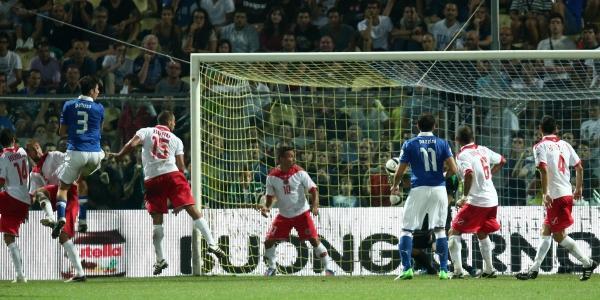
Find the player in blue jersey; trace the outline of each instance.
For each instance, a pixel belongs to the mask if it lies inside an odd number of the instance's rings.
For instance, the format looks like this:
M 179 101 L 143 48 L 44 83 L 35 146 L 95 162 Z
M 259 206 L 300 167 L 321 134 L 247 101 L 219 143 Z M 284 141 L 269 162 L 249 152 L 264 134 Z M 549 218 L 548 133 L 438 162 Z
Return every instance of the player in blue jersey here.
M 52 237 L 57 238 L 61 233 L 62 228 L 65 223 L 65 211 L 67 198 L 67 194 L 72 184 L 81 176 L 87 176 L 98 169 L 104 156 L 100 143 L 101 139 L 101 130 L 104 117 L 104 110 L 103 106 L 95 101 L 99 94 L 100 81 L 96 77 L 86 76 L 79 81 L 82 93 L 77 99 L 69 100 L 64 104 L 60 122 L 60 136 L 67 136 L 67 154 L 62 171 L 59 176 L 61 182 L 57 194 L 57 222 L 52 232 Z
M 414 275 L 411 264 L 412 242 L 412 232 L 421 228 L 425 215 L 429 215 L 429 228 L 434 230 L 436 238 L 436 251 L 439 256 L 440 266 L 439 279 L 449 279 L 447 266 L 448 254 L 448 242 L 445 231 L 448 203 L 445 182 L 445 176 L 451 176 L 458 171 L 448 142 L 435 136 L 432 132 L 435 128 L 435 118 L 430 114 L 422 114 L 416 124 L 420 132 L 418 136 L 406 141 L 403 145 L 400 155 L 400 164 L 394 176 L 392 188 L 392 194 L 398 194 L 402 176 L 410 165 L 411 171 L 411 189 L 404 207 L 404 213 L 402 221 L 402 231 L 399 246 L 399 250 L 404 270 L 396 279 L 412 279 Z M 443 175 L 444 165 L 448 168 L 447 174 Z

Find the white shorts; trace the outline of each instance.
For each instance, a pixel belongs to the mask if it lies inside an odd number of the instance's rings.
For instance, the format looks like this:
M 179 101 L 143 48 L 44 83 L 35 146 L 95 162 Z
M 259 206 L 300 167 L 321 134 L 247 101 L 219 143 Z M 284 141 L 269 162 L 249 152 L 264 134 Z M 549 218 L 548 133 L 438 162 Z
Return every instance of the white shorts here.
M 59 177 L 60 181 L 66 184 L 71 184 L 77 180 L 80 175 L 85 177 L 93 173 L 100 168 L 102 159 L 106 156 L 103 151 L 97 152 L 87 152 L 67 150 L 67 154 L 61 171 L 60 172 Z
M 412 188 L 404 206 L 404 213 L 402 221 L 402 230 L 411 231 L 421 229 L 426 213 L 428 216 L 429 229 L 440 228 L 444 228 L 446 223 L 448 204 L 447 192 L 445 186 L 438 186 L 434 187 L 428 186 L 419 186 L 421 187 Z

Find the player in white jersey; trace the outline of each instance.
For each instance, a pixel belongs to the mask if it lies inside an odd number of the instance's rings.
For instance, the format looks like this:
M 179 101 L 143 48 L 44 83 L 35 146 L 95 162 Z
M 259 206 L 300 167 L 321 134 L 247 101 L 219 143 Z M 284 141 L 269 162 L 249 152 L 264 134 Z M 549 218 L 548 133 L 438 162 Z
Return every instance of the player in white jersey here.
M 201 212 L 195 207 L 195 201 L 192 196 L 189 184 L 184 175 L 185 168 L 183 142 L 171 132 L 176 126 L 175 117 L 172 112 L 165 110 L 158 115 L 158 126 L 143 128 L 137 131 L 135 136 L 114 156 L 119 159 L 133 151 L 137 145 L 142 145 L 142 161 L 144 174 L 145 200 L 146 207 L 153 220 L 153 241 L 156 257 L 153 274 L 157 275 L 169 266 L 163 255 L 162 240 L 164 236 L 163 219 L 163 214 L 168 213 L 168 200 L 170 200 L 175 214 L 182 210 L 186 211 L 193 220 L 194 226 L 202 233 L 208 244 L 208 252 L 215 254 L 218 258 L 222 258 L 226 255 L 218 246 L 212 235 L 211 231 Z
M 449 233 L 449 250 L 454 266 L 454 278 L 463 278 L 463 273 L 461 251 L 461 233 L 476 233 L 479 240 L 480 249 L 484 262 L 484 268 L 480 278 L 496 278 L 492 263 L 492 244 L 488 234 L 499 230 L 500 226 L 496 218 L 498 202 L 498 196 L 492 180 L 492 175 L 501 169 L 506 161 L 501 155 L 483 146 L 475 144 L 473 132 L 469 126 L 462 126 L 457 130 L 456 139 L 461 148 L 456 158 L 459 174 L 463 181 L 463 194 L 456 204 L 461 209 L 452 221 Z
M 579 200 L 582 194 L 583 176 L 583 169 L 580 159 L 570 144 L 558 138 L 558 128 L 555 119 L 550 116 L 544 116 L 539 128 L 543 135 L 542 140 L 537 144 L 533 148 L 535 162 L 541 175 L 541 185 L 543 202 L 546 209 L 546 215 L 541 234 L 541 239 L 532 267 L 526 272 L 517 274 L 517 279 L 524 280 L 537 278 L 539 268 L 551 245 L 552 238 L 567 250 L 583 264 L 583 270 L 580 280 L 584 281 L 590 278 L 598 263 L 583 254 L 573 239 L 566 234 L 566 229 L 574 223 L 571 213 L 574 199 Z M 570 181 L 570 169 L 574 165 L 576 174 L 576 183 L 574 193 Z
M 27 218 L 31 203 L 31 199 L 28 193 L 29 177 L 29 164 L 25 150 L 15 145 L 15 135 L 11 129 L 5 128 L 0 133 L 0 142 L 3 148 L 0 158 L 0 187 L 5 188 L 0 194 L 0 230 L 3 234 L 4 240 L 8 248 L 15 269 L 16 277 L 13 283 L 23 283 L 27 281 L 24 275 L 22 258 L 21 253 L 15 241 L 18 235 L 20 226 Z
M 266 180 L 266 203 L 260 207 L 263 216 L 267 217 L 276 198 L 280 212 L 273 221 L 265 239 L 265 256 L 268 266 L 265 276 L 274 276 L 276 272 L 276 248 L 278 241 L 289 239 L 290 229 L 295 228 L 301 240 L 308 240 L 314 249 L 315 256 L 320 257 L 325 271 L 325 275 L 331 276 L 335 274 L 330 268 L 330 258 L 326 249 L 320 241 L 313 221 L 310 215 L 311 211 L 314 216 L 318 216 L 319 200 L 317 187 L 306 171 L 295 163 L 295 150 L 291 147 L 283 146 L 277 149 L 277 158 L 279 165 L 271 170 Z M 310 207 L 306 199 L 306 190 L 310 195 Z
M 41 221 L 43 225 L 54 228 L 55 222 L 53 215 L 53 209 L 56 210 L 57 202 L 56 196 L 59 188 L 60 182 L 59 176 L 63 170 L 66 153 L 58 151 L 51 151 L 43 154 L 40 144 L 34 140 L 30 140 L 27 145 L 27 154 L 35 163 L 30 174 L 31 179 L 29 191 L 30 195 L 37 201 L 38 201 L 46 216 Z M 80 256 L 72 240 L 75 234 L 75 222 L 79 213 L 78 192 L 78 185 L 71 185 L 67 194 L 67 200 L 65 210 L 65 223 L 59 235 L 59 242 L 65 250 L 68 258 L 75 270 L 74 276 L 65 282 L 81 282 L 86 281 L 86 277 L 82 267 Z

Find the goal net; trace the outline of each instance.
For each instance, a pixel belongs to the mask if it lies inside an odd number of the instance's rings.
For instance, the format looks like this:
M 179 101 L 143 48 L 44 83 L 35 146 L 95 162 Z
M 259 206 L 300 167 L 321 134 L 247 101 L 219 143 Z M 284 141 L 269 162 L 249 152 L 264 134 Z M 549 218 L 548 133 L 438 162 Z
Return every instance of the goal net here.
M 558 118 L 561 138 L 570 142 L 584 162 L 584 201 L 578 203 L 573 212 L 576 221 L 568 231 L 587 255 L 600 259 L 599 198 L 600 84 L 598 76 L 600 51 L 524 51 L 502 52 L 481 52 L 242 54 L 193 54 L 192 59 L 192 128 L 191 143 L 193 191 L 223 249 L 230 256 L 220 261 L 206 252 L 196 233 L 194 247 L 194 273 L 231 274 L 260 274 L 265 271 L 263 241 L 273 217 L 264 219 L 252 206 L 262 202 L 268 170 L 275 166 L 275 148 L 284 145 L 294 146 L 297 152 L 297 163 L 307 171 L 317 185 L 320 195 L 320 215 L 314 218 L 320 236 L 333 260 L 334 270 L 339 274 L 397 274 L 401 269 L 398 247 L 403 212 L 402 205 L 411 186 L 404 184 L 401 197 L 390 197 L 389 177 L 384 165 L 387 160 L 398 155 L 403 141 L 417 134 L 416 119 L 424 112 L 432 113 L 438 122 L 435 134 L 452 142 L 455 153 L 459 150 L 453 141 L 456 127 L 465 124 L 472 126 L 476 135 L 476 142 L 504 155 L 508 162 L 494 177 L 500 204 L 498 216 L 502 229 L 491 235 L 495 269 L 506 274 L 523 271 L 532 264 L 544 215 L 540 200 L 539 177 L 536 171 L 531 150 L 540 137 L 536 126 L 544 113 Z M 321 275 L 323 270 L 310 245 L 299 240 L 293 230 L 290 239 L 279 244 L 277 250 L 279 273 L 303 275 Z M 415 257 L 417 269 L 431 272 L 437 265 L 431 232 L 424 230 L 415 233 Z M 578 272 L 582 266 L 563 248 L 554 244 L 542 266 L 542 272 Z M 463 235 L 463 264 L 480 270 L 482 262 L 475 236 Z M 459 181 L 448 181 L 447 187 L 451 200 L 461 190 Z

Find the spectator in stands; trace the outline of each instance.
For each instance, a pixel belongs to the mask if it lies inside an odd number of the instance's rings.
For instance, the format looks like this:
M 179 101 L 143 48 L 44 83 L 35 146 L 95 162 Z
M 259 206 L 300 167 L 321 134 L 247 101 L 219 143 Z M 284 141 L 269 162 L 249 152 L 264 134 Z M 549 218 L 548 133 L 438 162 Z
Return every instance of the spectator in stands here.
M 583 164 L 584 171 L 583 176 L 583 199 L 589 201 L 593 198 L 593 191 L 596 189 L 600 189 L 600 181 L 599 177 L 594 174 L 594 170 L 598 168 L 598 164 L 594 162 L 592 158 L 591 153 L 590 147 L 587 141 L 582 141 L 579 145 L 577 149 L 577 153 L 581 160 Z
M 166 69 L 167 76 L 159 81 L 156 87 L 156 94 L 163 95 L 176 95 L 187 94 L 190 89 L 189 83 L 182 81 L 180 77 L 181 75 L 181 64 L 176 61 L 170 61 L 167 65 L 167 71 Z
M 363 44 L 362 51 L 385 51 L 389 49 L 389 41 L 388 43 L 389 36 L 393 29 L 393 24 L 389 17 L 380 14 L 381 10 L 380 4 L 378 0 L 370 0 L 367 5 L 364 16 L 364 20 L 358 23 L 357 28 L 361 35 L 363 40 Z
M 335 44 L 331 36 L 325 35 L 321 37 L 319 44 L 319 52 L 332 52 L 335 50 L 334 47 Z
M 430 33 L 425 33 L 422 38 L 421 45 L 423 51 L 436 51 L 436 42 L 433 35 Z
M 65 81 L 63 85 L 57 90 L 57 94 L 62 94 L 77 95 L 81 93 L 81 89 L 79 84 L 79 80 L 81 77 L 79 69 L 75 65 L 67 66 L 65 74 Z
M 259 49 L 259 41 L 258 34 L 254 26 L 248 25 L 246 11 L 237 9 L 235 13 L 234 18 L 234 23 L 228 25 L 222 28 L 221 33 L 221 38 L 226 39 L 231 43 L 232 48 L 232 52 L 236 53 L 255 52 Z
M 296 36 L 292 33 L 288 32 L 288 33 L 283 34 L 282 41 L 282 47 L 281 51 L 284 52 L 296 52 Z
M 88 50 L 86 46 L 86 41 L 80 40 L 74 40 L 72 48 L 70 52 L 70 58 L 66 59 L 63 63 L 63 73 L 67 72 L 66 71 L 67 67 L 74 66 L 78 68 L 82 77 L 90 75 L 92 76 L 96 74 L 96 64 L 95 60 L 88 56 Z
M 582 36 L 580 43 L 578 43 L 577 48 L 580 49 L 590 50 L 597 49 L 599 46 L 599 42 L 597 38 L 596 37 L 596 27 L 592 25 L 586 25 L 583 30 L 581 34 Z
M 193 20 L 186 35 L 186 41 L 184 45 L 184 53 L 188 54 L 196 52 L 212 53 L 216 52 L 217 44 L 217 36 L 212 24 L 208 18 L 206 11 L 203 9 L 197 9 L 193 14 Z
M 65 8 L 68 20 L 70 24 L 83 28 L 89 28 L 92 24 L 92 18 L 94 9 L 92 3 L 88 0 L 74 0 L 69 3 L 65 3 Z
M 404 8 L 404 12 L 402 17 L 395 25 L 395 27 L 392 32 L 393 42 L 393 50 L 398 51 L 418 51 L 422 50 L 421 44 L 423 35 L 427 30 L 427 25 L 421 21 L 417 13 L 416 6 L 409 5 Z
M 115 48 L 114 54 L 106 55 L 103 60 L 102 65 L 102 73 L 104 76 L 104 84 L 105 94 L 110 95 L 115 94 L 116 91 L 120 91 L 123 86 L 123 83 L 125 76 L 133 72 L 133 60 L 127 57 L 127 52 L 128 48 L 123 44 L 117 44 Z
M 15 29 L 15 34 L 17 39 L 16 44 L 16 49 L 33 49 L 35 37 L 32 35 L 33 31 L 32 25 L 36 23 L 36 13 L 46 13 L 51 10 L 53 1 L 43 0 L 17 0 L 13 7 L 13 11 L 16 16 Z
M 25 81 L 26 83 L 23 89 L 20 90 L 19 93 L 20 94 L 28 96 L 31 96 L 47 94 L 47 90 L 41 86 L 41 75 L 40 71 L 36 69 L 31 69 L 28 73 L 27 77 Z
M 188 30 L 188 26 L 193 22 L 193 13 L 199 8 L 200 8 L 199 4 L 197 0 L 182 0 L 178 1 L 172 1 L 171 4 L 175 10 L 175 24 L 184 32 Z
M 9 38 L 8 34 L 4 32 L 0 32 L 0 73 L 6 74 L 8 91 L 11 92 L 16 92 L 18 86 L 22 81 L 22 65 L 20 56 L 16 53 L 8 49 L 9 43 Z
M 462 41 L 460 37 L 460 31 L 461 25 L 457 19 L 458 15 L 458 8 L 456 4 L 448 1 L 444 8 L 444 16 L 445 18 L 437 22 L 432 26 L 430 31 L 435 38 L 436 42 L 436 50 L 441 51 L 448 49 L 458 49 L 462 48 Z M 450 46 L 450 42 L 454 39 L 454 41 Z
M 64 54 L 68 52 L 72 45 L 72 41 L 80 37 L 81 34 L 75 29 L 61 22 L 57 22 L 42 18 L 38 18 L 35 24 L 35 32 L 33 32 L 32 36 L 35 41 L 38 41 L 45 37 L 52 48 L 60 49 L 59 58 Z M 51 18 L 68 23 L 67 15 L 62 4 L 54 4 L 50 13 Z
M 156 54 L 156 51 L 160 51 L 159 48 L 158 38 L 153 33 L 145 36 L 142 42 L 143 47 L 154 52 L 147 51 L 138 55 L 134 61 L 133 72 L 137 74 L 140 85 L 141 92 L 153 93 L 156 85 L 165 74 L 166 61 L 163 57 Z
M 288 23 L 283 11 L 280 7 L 274 7 L 269 13 L 264 23 L 264 26 L 260 34 L 259 38 L 261 50 L 265 52 L 277 52 L 281 50 L 281 41 L 283 34 L 289 30 Z
M 513 33 L 509 27 L 502 27 L 500 30 L 499 36 L 500 36 L 499 40 L 500 44 L 500 50 L 520 50 L 515 47 L 513 43 L 514 39 Z
M 235 9 L 234 0 L 200 0 L 200 7 L 205 10 L 210 19 L 210 22 L 215 26 L 219 28 L 231 23 Z
M 106 55 L 112 54 L 113 50 L 113 42 L 104 36 L 114 37 L 116 33 L 114 27 L 108 24 L 108 10 L 104 7 L 100 6 L 95 9 L 93 16 L 93 20 L 92 24 L 89 28 L 90 30 L 102 35 L 100 36 L 92 34 L 86 35 L 88 39 L 89 43 L 88 47 L 92 58 L 100 64 Z
M 315 25 L 311 24 L 310 11 L 306 8 L 299 11 L 296 18 L 296 23 L 294 27 L 294 31 L 297 48 L 299 52 L 310 52 L 315 50 L 318 46 L 320 35 L 319 29 Z
M 332 197 L 331 206 L 336 207 L 358 207 L 360 203 L 358 198 L 355 192 L 355 189 L 350 176 L 346 175 L 339 178 L 339 184 L 340 186 L 336 195 Z
M 330 36 L 335 41 L 334 50 L 338 52 L 343 51 L 355 51 L 355 31 L 352 26 L 343 23 L 338 9 L 334 7 L 328 10 L 327 14 L 328 18 L 328 22 L 325 26 L 321 27 L 320 32 L 321 36 Z
M 586 22 L 598 22 L 599 19 L 600 21 L 600 0 L 587 0 L 586 3 L 586 7 L 584 11 L 584 20 L 586 20 Z
M 245 168 L 245 169 L 239 172 L 239 176 L 237 181 L 236 181 L 230 186 L 229 201 L 232 205 L 239 204 L 259 204 L 261 197 L 264 193 L 263 185 L 259 182 L 254 181 L 254 179 L 252 171 Z
M 225 39 L 221 39 L 218 43 L 218 53 L 231 53 L 232 51 L 232 47 L 231 43 L 227 40 Z
M 547 18 L 552 7 L 552 0 L 535 0 L 531 1 L 527 0 L 513 0 L 510 5 L 511 27 L 514 36 L 518 41 L 522 41 L 526 43 L 525 49 L 531 49 L 535 47 L 541 39 L 541 37 L 546 36 L 548 23 Z
M 139 19 L 140 21 L 140 13 L 137 7 L 132 0 L 102 0 L 99 5 L 100 6 L 106 8 L 108 12 L 108 24 L 112 25 L 116 31 L 117 37 L 122 40 L 126 40 L 127 42 L 131 42 L 135 40 L 139 32 L 140 28 Z
M 138 149 L 124 160 L 118 162 L 118 166 L 116 169 L 119 173 L 118 177 L 122 178 L 122 193 L 121 200 L 119 204 L 119 208 L 124 209 L 138 209 L 144 207 L 144 193 L 143 188 L 144 176 L 142 168 L 141 155 L 141 151 Z
M 238 8 L 244 10 L 247 14 L 247 22 L 250 24 L 262 26 L 262 24 L 265 20 L 265 15 L 266 17 L 268 12 L 267 7 L 270 1 L 266 0 L 246 0 L 241 2 L 241 4 L 238 3 Z
M 506 167 L 502 169 L 504 181 L 501 200 L 501 205 L 525 205 L 527 198 L 527 190 L 526 192 L 528 178 L 534 175 L 529 172 L 531 171 L 526 164 L 526 159 L 532 155 L 530 148 L 525 146 L 525 141 L 522 135 L 515 134 L 512 139 L 512 145 L 507 160 Z
M 180 28 L 174 24 L 174 9 L 170 6 L 166 6 L 162 8 L 160 20 L 153 28 L 152 33 L 157 37 L 162 51 L 167 54 L 173 56 L 178 57 L 182 57 L 181 51 L 182 47 L 181 43 L 182 37 L 182 32 Z
M 563 89 L 571 87 L 572 84 L 569 73 L 573 71 L 572 63 L 569 61 L 557 61 L 549 59 L 544 60 L 542 68 L 546 75 L 544 77 L 544 87 L 550 88 Z M 571 50 L 576 49 L 575 43 L 568 37 L 563 35 L 564 29 L 564 21 L 561 15 L 557 14 L 552 14 L 550 17 L 550 37 L 539 42 L 537 49 L 540 50 Z M 558 101 L 554 101 L 557 102 L 549 108 L 551 111 L 556 110 L 560 110 L 562 106 L 562 102 Z M 546 111 L 549 110 L 547 106 Z
M 7 108 L 7 103 L 2 101 L 0 101 L 0 130 L 2 130 L 6 128 L 10 129 L 14 132 L 16 130 Z M 0 75 L 0 85 L 2 85 L 2 80 L 6 81 L 6 77 L 2 75 Z M 2 95 L 1 93 L 0 96 Z
M 481 51 L 480 44 L 479 46 L 480 39 L 479 35 L 477 31 L 469 31 L 465 34 L 464 45 L 464 49 L 470 51 Z
M 519 120 L 517 116 L 508 105 L 503 104 L 498 101 L 491 101 L 489 109 L 485 115 L 483 122 L 481 140 L 481 145 L 486 145 L 504 155 L 508 153 L 511 148 L 512 137 L 520 131 Z
M 47 42 L 43 42 L 38 44 L 37 51 L 37 55 L 31 61 L 29 69 L 31 70 L 35 69 L 40 71 L 41 75 L 41 87 L 49 91 L 55 91 L 59 87 L 61 79 L 61 72 L 60 65 L 57 59 L 51 56 L 50 51 L 49 45 Z
M 16 5 L 17 0 L 7 0 L 5 1 L 0 1 L 0 30 L 7 31 L 13 31 L 18 23 L 18 18 L 16 12 L 15 3 Z M 24 42 L 21 35 L 19 48 L 23 47 Z M 33 40 L 30 42 L 33 43 Z
M 338 4 L 339 11 L 342 21 L 353 28 L 355 28 L 358 23 L 363 20 L 364 14 L 364 3 L 360 0 L 341 0 Z
M 589 146 L 591 150 L 591 159 L 597 166 L 600 162 L 600 105 L 596 103 L 597 104 L 593 104 L 589 110 L 589 118 L 581 123 L 580 132 L 581 138 L 583 141 L 587 141 Z M 596 175 L 600 176 L 600 174 Z
M 583 14 L 583 10 L 585 5 L 585 1 L 553 0 L 553 6 L 552 11 L 557 13 L 562 16 L 565 23 L 565 33 L 568 35 L 572 35 L 580 33 L 583 26 L 582 18 Z
M 389 158 L 384 155 L 375 154 L 374 161 L 378 161 L 378 163 L 374 163 L 367 171 L 365 178 L 367 194 L 370 201 L 370 207 L 391 206 L 390 198 L 391 192 L 391 188 L 388 177 L 389 177 L 387 170 L 385 168 L 386 163 Z
M 489 50 L 490 46 L 492 42 L 491 29 L 491 22 L 489 13 L 488 9 L 484 4 L 476 11 L 471 13 L 475 15 L 472 20 L 470 25 L 468 26 L 468 30 L 472 30 L 478 33 L 477 34 L 479 39 L 478 44 L 482 49 Z M 475 6 L 473 9 L 477 8 Z

